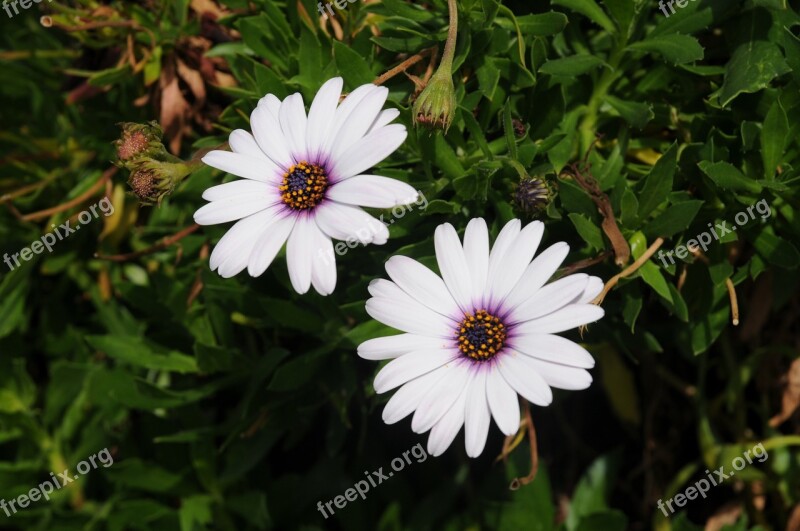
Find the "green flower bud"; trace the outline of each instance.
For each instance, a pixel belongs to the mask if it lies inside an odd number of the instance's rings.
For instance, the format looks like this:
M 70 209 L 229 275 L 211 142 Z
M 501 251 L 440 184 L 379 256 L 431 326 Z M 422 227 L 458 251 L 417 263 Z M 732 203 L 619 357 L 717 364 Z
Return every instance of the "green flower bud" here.
M 453 80 L 449 70 L 449 65 L 443 65 L 448 68 L 440 67 L 430 80 L 427 86 L 418 97 L 413 106 L 413 121 L 416 126 L 422 126 L 432 129 L 441 129 L 446 133 L 453 121 L 457 105 Z

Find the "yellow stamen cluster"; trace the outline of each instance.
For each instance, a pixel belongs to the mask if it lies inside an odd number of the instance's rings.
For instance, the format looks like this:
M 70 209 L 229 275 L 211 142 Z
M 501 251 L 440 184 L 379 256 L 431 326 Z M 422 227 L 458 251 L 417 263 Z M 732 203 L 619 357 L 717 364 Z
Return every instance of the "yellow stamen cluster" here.
M 495 316 L 484 310 L 480 310 L 473 314 L 466 314 L 457 332 L 460 352 L 477 361 L 483 361 L 493 358 L 502 348 L 507 335 L 504 324 Z
M 313 208 L 319 204 L 323 198 L 328 185 L 327 175 L 324 169 L 316 165 L 304 162 L 300 162 L 290 168 L 284 175 L 282 184 L 279 188 L 283 202 L 293 209 L 298 210 L 305 210 Z

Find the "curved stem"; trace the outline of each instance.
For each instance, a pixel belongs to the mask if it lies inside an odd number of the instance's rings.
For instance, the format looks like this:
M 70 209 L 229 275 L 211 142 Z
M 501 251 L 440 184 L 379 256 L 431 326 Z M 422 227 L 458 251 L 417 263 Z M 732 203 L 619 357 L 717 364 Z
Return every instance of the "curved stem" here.
M 457 39 L 458 25 L 458 21 L 457 0 L 448 0 L 449 18 L 449 24 L 448 35 L 444 51 L 440 65 L 440 68 L 447 68 L 448 74 L 452 73 L 452 66 L 455 53 L 455 48 Z
M 91 197 L 102 188 L 109 179 L 117 172 L 118 168 L 112 167 L 104 172 L 100 179 L 86 191 L 79 196 L 71 200 L 51 208 L 36 212 L 27 214 L 22 216 L 23 221 L 35 221 L 46 218 L 52 215 L 69 209 L 80 204 L 87 199 Z
M 125 254 L 111 255 L 107 255 L 95 254 L 95 258 L 115 262 L 124 262 L 148 255 L 168 247 L 185 237 L 191 234 L 201 227 L 197 223 L 183 229 L 177 233 L 164 239 L 161 241 L 145 249 Z

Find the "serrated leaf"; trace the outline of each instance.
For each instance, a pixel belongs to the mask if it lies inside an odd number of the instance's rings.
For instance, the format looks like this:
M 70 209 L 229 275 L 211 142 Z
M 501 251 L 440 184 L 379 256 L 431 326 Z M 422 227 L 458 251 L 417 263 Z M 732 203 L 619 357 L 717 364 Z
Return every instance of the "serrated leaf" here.
M 643 51 L 659 55 L 669 62 L 676 65 L 701 60 L 704 56 L 704 52 L 703 48 L 695 38 L 689 35 L 675 34 L 671 34 L 648 38 L 648 39 L 630 45 L 627 49 L 638 51 Z
M 754 93 L 768 86 L 773 79 L 790 71 L 779 48 L 771 42 L 755 40 L 746 42 L 738 47 L 727 64 L 725 76 L 719 95 L 719 102 L 724 107 L 728 106 L 736 97 L 743 93 Z

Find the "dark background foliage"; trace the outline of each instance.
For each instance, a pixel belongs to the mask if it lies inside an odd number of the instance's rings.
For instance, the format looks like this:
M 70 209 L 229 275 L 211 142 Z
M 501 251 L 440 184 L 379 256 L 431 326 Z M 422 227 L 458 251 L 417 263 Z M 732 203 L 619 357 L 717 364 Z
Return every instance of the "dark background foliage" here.
M 203 189 L 231 178 L 203 167 L 156 207 L 142 207 L 126 186 L 126 171 L 111 171 L 119 122 L 159 121 L 171 153 L 188 159 L 196 150 L 220 145 L 232 128 L 245 127 L 259 96 L 302 91 L 307 103 L 325 79 L 342 74 L 348 91 L 446 38 L 447 3 L 388 0 L 350 3 L 334 20 L 320 21 L 314 0 L 101 1 L 43 2 L 1 21 L 0 251 L 13 254 L 106 195 L 116 209 L 21 267 L 0 272 L 0 496 L 9 500 L 107 446 L 116 461 L 0 522 L 8 529 L 561 529 L 574 530 L 800 528 L 798 298 L 798 126 L 800 115 L 800 19 L 797 8 L 782 0 L 696 0 L 666 18 L 656 2 L 575 0 L 461 0 L 455 79 L 459 109 L 447 135 L 412 130 L 409 109 L 416 86 L 402 73 L 385 82 L 410 131 L 409 140 L 375 172 L 403 180 L 422 190 L 430 204 L 407 212 L 392 225 L 388 245 L 354 249 L 338 259 L 339 284 L 333 296 L 295 295 L 280 257 L 261 278 L 222 279 L 208 269 L 207 254 L 228 226 L 205 227 L 158 251 L 118 262 L 102 256 L 142 250 L 190 226 Z M 553 407 L 533 409 L 541 465 L 535 482 L 513 492 L 507 486 L 531 467 L 527 439 L 499 463 L 503 437 L 494 427 L 482 457 L 467 459 L 460 435 L 443 457 L 415 462 L 326 521 L 316 508 L 427 438 L 411 433 L 409 420 L 385 427 L 379 416 L 387 397 L 374 395 L 371 383 L 377 367 L 354 354 L 360 341 L 388 333 L 364 313 L 368 281 L 382 275 L 386 257 L 400 252 L 434 267 L 432 231 L 445 220 L 462 230 L 471 217 L 485 216 L 494 235 L 509 218 L 525 216 L 511 200 L 521 172 L 541 177 L 558 195 L 538 217 L 546 222 L 546 242 L 567 241 L 572 250 L 567 262 L 608 280 L 662 236 L 668 251 L 762 200 L 771 210 L 709 246 L 703 257 L 689 256 L 666 268 L 656 257 L 619 283 L 603 302 L 607 316 L 579 337 L 598 360 L 590 390 L 557 394 Z M 761 442 L 770 454 L 667 520 L 655 506 Z M 609 234 L 599 207 L 579 179 L 588 175 L 593 179 L 620 232 Z M 742 323 L 732 326 L 729 281 L 737 292 Z M 407 71 L 424 78 L 428 57 Z M 587 167 L 575 168 L 593 144 Z

